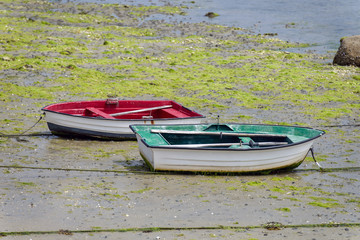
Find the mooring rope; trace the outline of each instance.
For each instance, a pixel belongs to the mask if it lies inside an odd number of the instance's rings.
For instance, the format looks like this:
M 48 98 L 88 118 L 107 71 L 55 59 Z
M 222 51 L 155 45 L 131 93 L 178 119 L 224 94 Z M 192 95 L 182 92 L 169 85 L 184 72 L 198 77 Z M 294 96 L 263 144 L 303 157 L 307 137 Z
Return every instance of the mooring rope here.
M 43 114 L 41 114 L 40 117 L 35 124 L 34 124 L 29 128 L 23 132 L 19 134 L 2 134 L 4 133 L 0 132 L 0 137 L 12 137 L 29 136 L 42 136 L 46 134 L 31 134 L 25 135 L 25 133 L 29 131 L 37 125 L 43 118 Z
M 313 147 L 312 147 L 308 150 L 310 151 L 314 161 L 318 166 L 319 167 L 322 172 L 323 170 L 323 169 L 321 165 L 316 161 L 313 149 Z

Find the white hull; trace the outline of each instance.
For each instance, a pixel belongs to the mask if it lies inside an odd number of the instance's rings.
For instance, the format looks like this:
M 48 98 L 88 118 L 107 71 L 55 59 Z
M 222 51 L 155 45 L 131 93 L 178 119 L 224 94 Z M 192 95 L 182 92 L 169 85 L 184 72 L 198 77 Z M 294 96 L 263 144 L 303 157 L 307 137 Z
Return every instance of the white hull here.
M 180 118 L 158 119 L 125 120 L 121 119 L 115 119 L 93 118 L 84 117 L 58 113 L 49 111 L 45 113 L 45 118 L 51 131 L 59 134 L 70 135 L 72 134 L 77 135 L 94 137 L 99 138 L 109 138 L 116 139 L 131 138 L 135 138 L 135 134 L 131 130 L 129 127 L 130 124 L 164 124 L 162 125 L 171 124 L 198 124 L 201 122 L 201 118 Z
M 189 149 L 183 148 L 149 147 L 142 141 L 140 135 L 136 134 L 140 152 L 144 160 L 148 162 L 154 170 L 177 171 L 214 172 L 254 172 L 279 169 L 297 166 L 303 161 L 314 141 L 310 141 L 286 146 L 268 149 L 221 149 L 199 149 L 191 148 Z

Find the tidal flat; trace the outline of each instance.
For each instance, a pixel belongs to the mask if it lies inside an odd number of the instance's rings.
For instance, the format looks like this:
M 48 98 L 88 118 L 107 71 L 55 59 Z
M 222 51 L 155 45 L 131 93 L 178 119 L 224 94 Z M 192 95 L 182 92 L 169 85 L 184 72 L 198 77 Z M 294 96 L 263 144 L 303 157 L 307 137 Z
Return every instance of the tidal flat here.
M 356 239 L 360 230 L 359 210 L 360 206 L 359 184 L 360 142 L 359 126 L 360 112 L 360 69 L 353 67 L 333 66 L 329 55 L 298 53 L 287 51 L 294 48 L 307 48 L 306 44 L 285 42 L 268 35 L 252 35 L 247 29 L 200 23 L 175 22 L 151 19 L 153 15 L 173 16 L 186 14 L 192 3 L 177 5 L 169 2 L 163 6 L 150 6 L 123 4 L 68 3 L 28 0 L 4 1 L 0 2 L 0 124 L 0 176 L 3 182 L 0 188 L 0 235 L 7 239 L 97 239 L 101 238 L 172 239 L 300 239 Z M 316 159 L 326 171 L 321 171 L 309 154 L 302 165 L 290 172 L 267 175 L 228 175 L 161 173 L 151 173 L 139 154 L 136 141 L 99 141 L 61 138 L 50 134 L 43 119 L 30 129 L 40 119 L 42 107 L 55 102 L 98 99 L 105 99 L 109 94 L 124 99 L 172 99 L 207 116 L 206 122 L 216 122 L 219 115 L 221 122 L 262 123 L 296 125 L 318 128 L 327 131 L 314 145 Z

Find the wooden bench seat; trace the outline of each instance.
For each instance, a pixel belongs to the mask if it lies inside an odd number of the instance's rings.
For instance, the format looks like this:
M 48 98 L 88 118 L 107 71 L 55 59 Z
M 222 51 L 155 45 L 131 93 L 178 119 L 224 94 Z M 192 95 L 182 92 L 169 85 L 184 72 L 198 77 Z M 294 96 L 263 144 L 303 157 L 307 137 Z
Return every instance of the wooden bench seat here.
M 87 111 L 89 111 L 98 115 L 104 118 L 111 119 L 116 119 L 116 118 L 96 108 L 91 107 L 87 107 L 86 110 Z
M 167 112 L 165 113 L 171 114 L 171 115 L 176 117 L 177 118 L 182 118 L 189 117 L 188 115 L 181 112 L 172 108 L 167 108 L 169 109 L 162 109 L 162 111 Z

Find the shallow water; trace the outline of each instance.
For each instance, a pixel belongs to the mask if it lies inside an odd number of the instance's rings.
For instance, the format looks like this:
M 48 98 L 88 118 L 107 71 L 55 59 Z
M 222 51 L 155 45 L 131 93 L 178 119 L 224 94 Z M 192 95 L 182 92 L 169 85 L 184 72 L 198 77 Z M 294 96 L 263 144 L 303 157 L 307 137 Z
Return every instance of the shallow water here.
M 240 27 L 252 30 L 254 34 L 275 33 L 279 39 L 293 42 L 308 43 L 314 45 L 306 49 L 321 53 L 325 53 L 329 51 L 336 51 L 339 46 L 339 41 L 342 37 L 356 35 L 360 34 L 360 1 L 356 0 L 349 0 L 345 1 L 335 0 L 322 0 L 314 1 L 306 0 L 302 1 L 288 0 L 275 0 L 271 1 L 261 0 L 224 0 L 220 1 L 212 0 L 198 0 L 193 3 L 186 1 L 180 0 L 176 1 L 170 1 L 174 4 L 181 4 L 191 7 L 185 10 L 188 15 L 175 17 L 175 20 L 183 21 L 198 22 L 206 21 L 216 24 Z M 158 0 L 129 0 L 125 1 L 111 0 L 63 0 L 62 2 L 80 2 L 129 4 L 160 5 L 166 4 L 166 1 Z M 203 15 L 209 12 L 214 12 L 220 15 L 214 18 L 208 18 Z M 158 17 L 163 18 L 163 16 L 153 16 L 152 18 Z
M 190 11 L 195 13 L 205 9 L 217 12 L 221 15 L 211 21 L 221 24 L 238 26 L 252 29 L 256 33 L 277 33 L 280 39 L 298 42 L 311 43 L 319 45 L 315 50 L 336 50 L 338 47 L 339 39 L 346 36 L 359 34 L 360 26 L 360 1 L 356 0 L 343 1 L 333 0 L 330 1 L 326 0 L 312 1 L 308 0 L 302 1 L 286 1 L 282 0 L 268 1 L 260 0 L 244 1 L 227 0 L 221 1 L 209 0 L 199 4 L 200 8 Z

